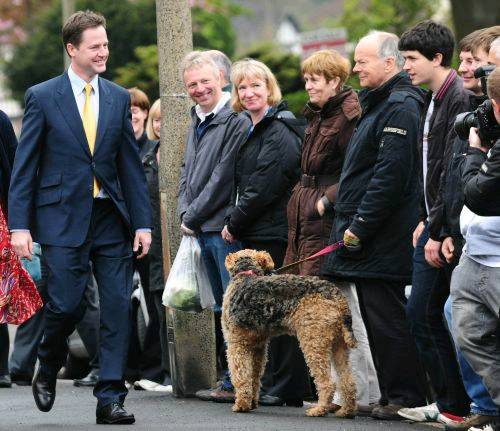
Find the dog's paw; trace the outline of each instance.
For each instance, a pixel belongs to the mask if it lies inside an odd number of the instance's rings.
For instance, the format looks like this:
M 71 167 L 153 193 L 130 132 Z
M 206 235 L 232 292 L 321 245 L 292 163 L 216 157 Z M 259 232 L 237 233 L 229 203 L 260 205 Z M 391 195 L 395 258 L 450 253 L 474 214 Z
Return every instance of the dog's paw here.
M 251 408 L 251 406 L 247 404 L 235 403 L 232 408 L 232 411 L 235 412 L 242 412 L 240 413 L 250 412 Z
M 355 413 L 353 410 L 347 409 L 346 409 L 342 407 L 334 413 L 335 418 L 336 417 L 350 419 L 354 419 L 355 415 Z
M 314 417 L 325 416 L 328 412 L 329 408 L 324 406 L 316 406 L 307 410 L 306 413 L 307 416 Z
M 257 409 L 258 405 L 258 400 L 254 399 L 255 400 L 252 400 L 251 410 L 253 410 Z

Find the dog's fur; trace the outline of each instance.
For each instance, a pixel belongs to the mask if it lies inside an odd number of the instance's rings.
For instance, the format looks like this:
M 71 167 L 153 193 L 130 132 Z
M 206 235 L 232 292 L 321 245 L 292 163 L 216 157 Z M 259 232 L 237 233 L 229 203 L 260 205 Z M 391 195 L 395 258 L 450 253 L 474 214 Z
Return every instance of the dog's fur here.
M 331 373 L 332 358 L 339 378 L 343 407 L 334 414 L 339 417 L 353 417 L 356 407 L 356 390 L 349 364 L 349 349 L 357 346 L 352 330 L 352 320 L 347 300 L 334 284 L 316 277 L 308 277 L 292 275 L 265 275 L 275 267 L 269 253 L 247 249 L 228 255 L 225 264 L 232 278 L 224 296 L 222 315 L 222 327 L 227 346 L 228 363 L 236 395 L 233 412 L 246 412 L 257 407 L 260 384 L 266 361 L 267 344 L 270 337 L 286 334 L 297 336 L 319 395 L 318 405 L 307 410 L 307 416 L 322 416 L 328 413 L 335 388 Z

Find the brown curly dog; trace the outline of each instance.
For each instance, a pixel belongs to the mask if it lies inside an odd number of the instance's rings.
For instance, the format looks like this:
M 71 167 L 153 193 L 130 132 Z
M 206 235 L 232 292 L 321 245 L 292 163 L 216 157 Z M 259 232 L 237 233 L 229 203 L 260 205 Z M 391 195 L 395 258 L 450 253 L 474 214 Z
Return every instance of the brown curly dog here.
M 227 346 L 228 363 L 236 395 L 233 412 L 247 412 L 257 407 L 261 379 L 267 358 L 267 344 L 271 337 L 285 334 L 296 335 L 318 391 L 318 405 L 307 410 L 307 416 L 322 416 L 328 414 L 335 387 L 331 372 L 332 359 L 339 378 L 340 391 L 344 402 L 342 408 L 334 414 L 339 417 L 353 417 L 356 409 L 356 389 L 349 364 L 349 349 L 357 345 L 353 334 L 350 310 L 346 299 L 334 284 L 316 277 L 289 275 L 267 275 L 275 266 L 268 252 L 246 249 L 226 256 L 225 265 L 231 276 L 231 281 L 224 296 L 222 315 L 222 327 Z

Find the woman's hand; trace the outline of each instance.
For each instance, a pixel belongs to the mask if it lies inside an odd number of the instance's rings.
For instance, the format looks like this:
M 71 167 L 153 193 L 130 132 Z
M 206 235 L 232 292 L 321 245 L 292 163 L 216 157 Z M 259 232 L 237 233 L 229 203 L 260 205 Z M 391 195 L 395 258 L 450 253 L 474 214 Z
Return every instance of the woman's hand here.
M 326 210 L 324 203 L 322 199 L 319 199 L 316 204 L 316 208 L 318 212 L 321 217 L 323 216 Z
M 236 240 L 236 239 L 228 230 L 227 225 L 225 225 L 221 233 L 221 235 L 224 241 L 231 244 L 235 242 Z

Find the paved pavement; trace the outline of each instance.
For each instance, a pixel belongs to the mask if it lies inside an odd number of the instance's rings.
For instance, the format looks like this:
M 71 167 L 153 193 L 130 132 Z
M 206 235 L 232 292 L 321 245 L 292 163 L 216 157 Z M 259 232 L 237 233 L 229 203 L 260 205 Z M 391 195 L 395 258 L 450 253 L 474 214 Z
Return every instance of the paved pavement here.
M 354 420 L 342 420 L 330 416 L 322 418 L 310 418 L 305 416 L 305 408 L 275 407 L 261 407 L 252 413 L 244 414 L 231 413 L 231 404 L 219 404 L 191 399 L 178 399 L 169 394 L 131 390 L 126 402 L 126 408 L 136 416 L 136 425 L 130 426 L 112 427 L 134 431 L 152 430 L 211 431 L 241 430 L 276 431 L 315 430 L 342 431 L 431 431 L 428 426 L 403 422 L 376 421 L 370 418 L 358 418 Z M 95 402 L 91 389 L 73 387 L 72 382 L 58 380 L 56 402 L 51 412 L 43 413 L 36 409 L 32 396 L 30 387 L 14 387 L 10 389 L 0 389 L 0 431 L 54 431 L 63 430 L 77 431 L 103 429 L 103 427 L 95 424 Z

